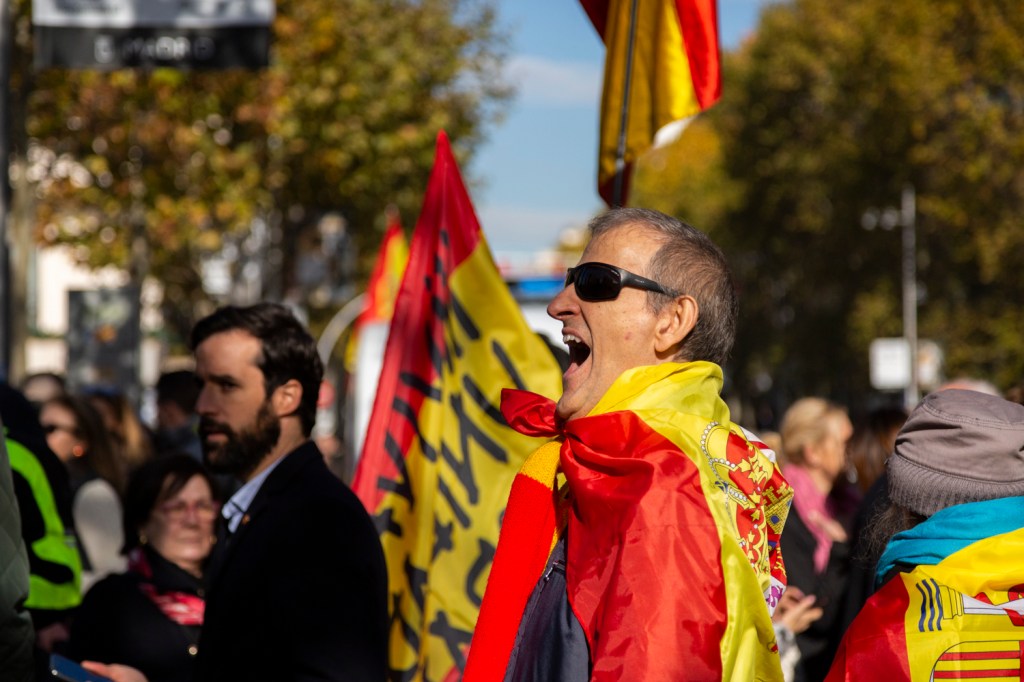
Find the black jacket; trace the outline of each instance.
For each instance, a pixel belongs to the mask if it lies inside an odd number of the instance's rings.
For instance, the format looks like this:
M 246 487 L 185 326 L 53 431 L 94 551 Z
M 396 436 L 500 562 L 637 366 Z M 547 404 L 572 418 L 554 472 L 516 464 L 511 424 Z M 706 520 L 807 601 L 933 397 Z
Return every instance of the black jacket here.
M 29 564 L 22 539 L 20 517 L 12 480 L 10 466 L 2 434 L 4 425 L 0 422 L 0 567 L 0 625 L 0 671 L 4 671 L 4 678 L 13 682 L 26 682 L 33 679 L 33 647 L 34 635 L 31 619 L 24 605 L 29 590 Z
M 334 680 L 382 682 L 387 678 L 387 575 L 382 549 L 371 519 L 357 497 L 328 470 L 317 447 L 309 441 L 285 457 L 263 483 L 236 532 L 226 541 L 217 543 L 208 573 L 208 595 L 205 621 L 200 641 L 198 680 L 203 682 L 246 681 Z
M 109 576 L 99 581 L 88 591 L 73 621 L 67 655 L 76 660 L 89 660 L 127 664 L 142 671 L 150 682 L 189 682 L 194 674 L 195 664 L 194 648 L 199 638 L 200 627 L 181 625 L 169 619 L 139 587 L 144 580 L 140 574 L 129 572 Z M 151 583 L 160 591 L 172 590 L 202 597 L 202 581 L 147 548 L 146 553 L 152 572 Z
M 781 538 L 781 548 L 786 570 L 788 585 L 800 588 L 807 595 L 813 594 L 817 597 L 815 605 L 823 609 L 822 617 L 796 638 L 801 657 L 796 676 L 797 682 L 819 682 L 825 678 L 831 665 L 843 633 L 842 615 L 849 570 L 849 545 L 845 543 L 833 543 L 828 563 L 824 572 L 820 575 L 815 572 L 813 556 L 816 540 L 794 507 L 787 518 Z

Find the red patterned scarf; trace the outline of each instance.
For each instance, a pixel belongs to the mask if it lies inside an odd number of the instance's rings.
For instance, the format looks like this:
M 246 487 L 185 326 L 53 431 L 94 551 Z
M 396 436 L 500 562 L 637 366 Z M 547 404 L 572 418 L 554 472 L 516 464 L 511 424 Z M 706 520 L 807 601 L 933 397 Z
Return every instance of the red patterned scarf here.
M 205 602 L 203 598 L 187 592 L 172 590 L 160 590 L 152 583 L 153 571 L 149 561 L 144 552 L 141 548 L 135 548 L 128 556 L 128 569 L 142 577 L 138 587 L 161 611 L 168 618 L 179 625 L 194 626 L 201 626 L 204 618 Z

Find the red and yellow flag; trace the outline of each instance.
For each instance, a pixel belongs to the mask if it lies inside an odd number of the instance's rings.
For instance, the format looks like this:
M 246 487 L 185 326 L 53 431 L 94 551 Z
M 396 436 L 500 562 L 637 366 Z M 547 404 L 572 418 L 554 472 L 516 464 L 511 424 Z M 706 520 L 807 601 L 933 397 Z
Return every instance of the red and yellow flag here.
M 582 5 L 606 46 L 606 56 L 600 130 L 598 182 L 599 193 L 609 205 L 613 205 L 617 157 L 624 116 L 626 121 L 626 133 L 622 190 L 619 203 L 625 206 L 632 163 L 654 143 L 657 134 L 671 124 L 682 121 L 713 105 L 720 96 L 720 69 L 716 1 L 712 0 L 581 0 Z M 631 29 L 633 33 L 633 50 L 629 50 Z M 628 102 L 626 98 L 627 70 L 629 77 Z
M 512 478 L 539 440 L 518 434 L 507 426 L 498 408 L 501 389 L 512 386 L 554 396 L 561 390 L 560 369 L 543 340 L 529 328 L 494 264 L 447 140 L 443 132 L 438 137 L 436 157 L 420 217 L 413 235 L 408 266 L 398 294 L 378 389 L 353 487 L 377 521 L 388 564 L 391 600 L 390 667 L 404 678 L 438 680 L 461 672 L 486 583 Z
M 869 599 L 845 635 L 826 681 L 831 682 L 877 679 L 881 675 L 892 681 L 928 682 L 940 680 L 1024 680 L 1024 570 L 1020 567 L 1024 551 L 1024 528 L 975 542 L 933 566 L 921 566 L 893 578 Z
M 346 352 L 346 365 L 351 372 L 355 362 L 356 352 L 360 331 L 366 324 L 389 321 L 392 317 L 395 303 L 409 257 L 409 247 L 402 228 L 397 210 L 388 210 L 388 224 L 372 271 L 368 281 L 362 310 L 353 325 Z
M 383 237 L 379 253 L 367 285 L 366 297 L 363 310 L 355 325 L 378 321 L 385 321 L 391 319 L 395 303 L 409 257 L 409 247 L 403 231 L 397 211 L 388 211 L 388 226 Z
M 768 451 L 730 421 L 728 408 L 719 396 L 723 377 L 717 364 L 696 362 L 637 367 L 622 374 L 588 416 L 558 424 L 550 400 L 508 390 L 501 407 L 514 428 L 535 435 L 558 434 L 561 445 L 546 444 L 530 456 L 514 483 L 465 678 L 469 682 L 488 682 L 503 679 L 526 603 L 543 571 L 564 514 L 568 538 L 565 570 L 568 600 L 585 633 L 589 648 L 592 681 L 782 679 L 770 613 L 786 584 L 778 543 L 793 494 Z M 558 470 L 564 475 L 563 496 L 555 494 Z

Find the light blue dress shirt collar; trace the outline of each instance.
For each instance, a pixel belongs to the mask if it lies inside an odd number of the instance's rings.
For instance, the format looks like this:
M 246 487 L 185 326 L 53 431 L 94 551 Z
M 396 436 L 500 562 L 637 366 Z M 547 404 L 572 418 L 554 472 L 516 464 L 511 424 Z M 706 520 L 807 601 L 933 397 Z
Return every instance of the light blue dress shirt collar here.
M 231 533 L 236 532 L 246 512 L 266 479 L 285 457 L 281 457 L 253 478 L 240 487 L 222 508 L 222 516 L 226 519 L 228 527 Z

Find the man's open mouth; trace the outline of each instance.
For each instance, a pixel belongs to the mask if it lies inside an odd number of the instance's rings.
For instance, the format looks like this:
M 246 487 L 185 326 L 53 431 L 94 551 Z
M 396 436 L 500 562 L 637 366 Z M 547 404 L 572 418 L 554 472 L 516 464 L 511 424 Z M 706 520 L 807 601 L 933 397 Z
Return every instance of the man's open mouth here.
M 563 334 L 563 343 L 567 344 L 570 360 L 570 366 L 579 366 L 586 362 L 591 353 L 591 348 L 579 338 L 572 334 Z

